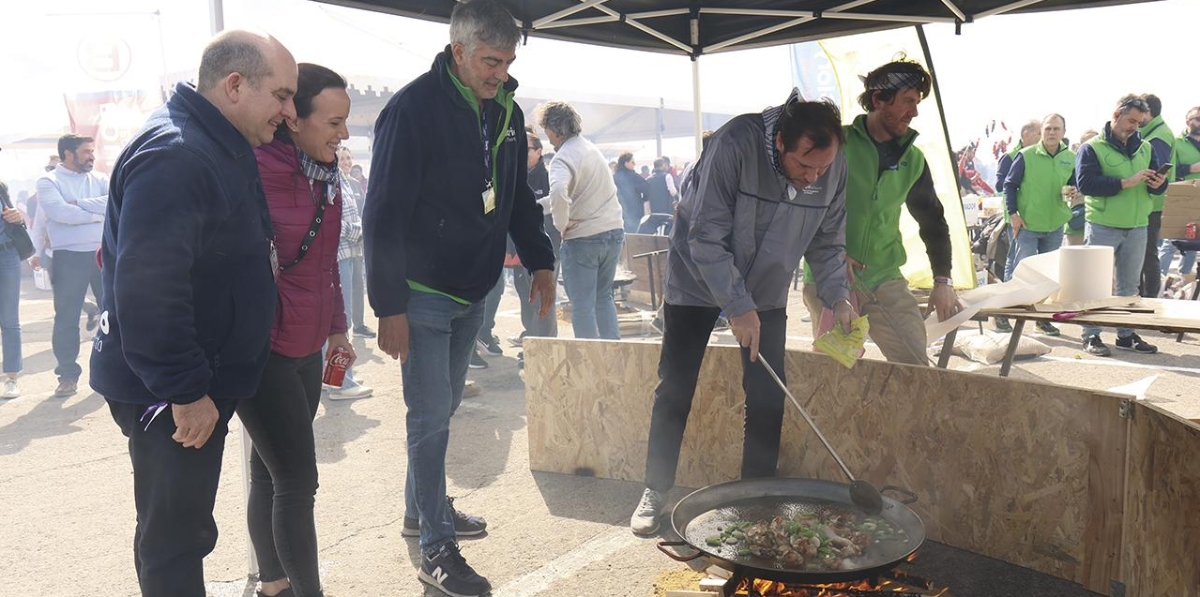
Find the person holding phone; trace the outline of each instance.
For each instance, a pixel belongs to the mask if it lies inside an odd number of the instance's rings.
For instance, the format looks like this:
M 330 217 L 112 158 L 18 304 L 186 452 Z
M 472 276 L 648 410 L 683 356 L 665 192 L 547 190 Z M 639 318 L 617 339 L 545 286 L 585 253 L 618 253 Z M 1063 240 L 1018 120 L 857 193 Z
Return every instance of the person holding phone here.
M 1153 196 L 1162 194 L 1166 190 L 1167 177 L 1156 172 L 1162 165 L 1148 143 L 1142 140 L 1138 132 L 1141 124 L 1151 111 L 1150 106 L 1140 96 L 1128 95 L 1118 101 L 1110 122 L 1106 123 L 1102 133 L 1081 146 L 1077 156 L 1076 173 L 1079 192 L 1085 195 L 1085 245 L 1113 246 L 1115 261 L 1115 295 L 1120 296 L 1137 296 L 1145 255 L 1149 221 L 1154 205 Z M 1117 328 L 1117 349 L 1149 354 L 1157 352 L 1157 347 L 1142 340 L 1131 328 Z M 1083 326 L 1082 339 L 1083 347 L 1090 354 L 1107 358 L 1112 352 L 1101 340 L 1099 326 Z

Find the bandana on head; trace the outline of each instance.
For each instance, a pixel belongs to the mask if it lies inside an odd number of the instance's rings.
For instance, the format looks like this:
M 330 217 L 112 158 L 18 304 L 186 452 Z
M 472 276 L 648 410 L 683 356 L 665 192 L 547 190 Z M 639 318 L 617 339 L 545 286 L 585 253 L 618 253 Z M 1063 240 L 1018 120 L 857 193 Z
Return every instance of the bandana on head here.
M 867 91 L 897 91 L 905 89 L 921 89 L 924 77 L 921 73 L 888 73 L 879 77 L 873 82 L 869 82 L 867 77 L 859 76 Z

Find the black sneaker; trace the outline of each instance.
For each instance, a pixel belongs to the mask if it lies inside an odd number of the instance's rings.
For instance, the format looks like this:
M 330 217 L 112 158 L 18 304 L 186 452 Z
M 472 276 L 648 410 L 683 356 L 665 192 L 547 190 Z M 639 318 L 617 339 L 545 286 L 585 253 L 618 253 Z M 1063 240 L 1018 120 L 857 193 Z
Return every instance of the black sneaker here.
M 1044 334 L 1048 336 L 1055 336 L 1055 337 L 1060 335 L 1060 330 L 1052 324 L 1048 322 L 1037 322 L 1036 326 L 1039 331 Z
M 993 321 L 993 327 L 995 331 L 1003 333 L 1010 333 L 1013 329 L 1006 317 L 996 317 Z
M 1086 352 L 1093 355 L 1103 357 L 1108 357 L 1111 355 L 1111 351 L 1100 339 L 1099 335 L 1093 335 L 1083 340 L 1083 346 Z
M 489 581 L 475 572 L 462 556 L 456 544 L 450 541 L 434 552 L 423 555 L 418 579 L 452 597 L 479 597 L 488 593 L 492 589 Z
M 482 534 L 487 529 L 487 522 L 481 517 L 467 514 L 457 510 L 454 506 L 454 497 L 447 497 L 447 504 L 451 514 L 457 536 L 474 536 Z M 416 537 L 420 535 L 419 519 L 405 516 L 403 521 L 402 536 L 411 537 Z
M 1116 348 L 1123 350 L 1132 351 L 1143 354 L 1153 354 L 1157 352 L 1157 347 L 1146 342 L 1135 333 L 1127 337 L 1123 338 L 1118 338 L 1116 342 Z
M 503 351 L 496 336 L 492 335 L 485 339 L 483 338 L 476 339 L 480 349 L 486 353 L 493 356 L 503 356 Z
M 362 338 L 375 338 L 376 334 L 373 330 L 368 327 L 364 325 L 362 326 L 356 326 L 353 330 L 353 334 Z
M 469 363 L 469 369 L 485 369 L 489 367 L 487 361 L 483 359 L 478 350 L 474 350 Z

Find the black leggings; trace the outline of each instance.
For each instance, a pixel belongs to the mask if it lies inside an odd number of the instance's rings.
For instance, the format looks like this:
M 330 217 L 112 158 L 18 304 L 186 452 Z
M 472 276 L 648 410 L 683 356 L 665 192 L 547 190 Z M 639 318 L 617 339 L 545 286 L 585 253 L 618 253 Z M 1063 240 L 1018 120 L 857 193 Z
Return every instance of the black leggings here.
M 319 405 L 323 359 L 321 352 L 300 358 L 288 358 L 272 353 L 253 399 L 239 401 L 236 412 L 253 440 L 254 447 L 251 459 L 251 486 L 247 511 L 249 533 L 258 560 L 260 580 L 267 582 L 288 578 L 296 597 L 322 596 L 318 571 L 317 544 L 313 511 L 318 479 L 312 423 Z

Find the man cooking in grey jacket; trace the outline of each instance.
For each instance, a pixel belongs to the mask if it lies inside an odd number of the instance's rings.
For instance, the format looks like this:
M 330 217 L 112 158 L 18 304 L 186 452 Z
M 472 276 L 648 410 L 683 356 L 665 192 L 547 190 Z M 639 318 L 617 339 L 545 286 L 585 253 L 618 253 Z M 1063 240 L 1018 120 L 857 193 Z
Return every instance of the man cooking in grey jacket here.
M 673 486 L 684 431 L 706 345 L 717 317 L 724 312 L 742 349 L 743 383 L 746 397 L 742 478 L 775 476 L 783 416 L 783 393 L 757 361 L 760 350 L 784 380 L 783 364 L 788 289 L 802 256 L 814 271 L 820 299 L 833 310 L 838 323 L 847 331 L 856 315 L 849 302 L 844 243 L 846 160 L 841 150 L 843 136 L 840 111 L 831 103 L 800 101 L 795 90 L 783 105 L 734 118 L 711 137 L 691 175 L 685 180 L 670 243 L 663 312 L 664 330 L 649 438 L 646 478 L 647 488 L 631 520 L 631 530 L 641 535 L 655 532 L 665 504 L 665 492 Z

